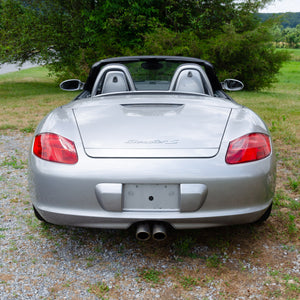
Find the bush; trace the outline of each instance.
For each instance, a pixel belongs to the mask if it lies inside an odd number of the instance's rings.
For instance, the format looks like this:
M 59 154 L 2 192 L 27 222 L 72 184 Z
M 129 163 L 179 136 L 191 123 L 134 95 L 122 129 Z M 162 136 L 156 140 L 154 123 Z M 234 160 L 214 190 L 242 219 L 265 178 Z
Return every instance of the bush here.
M 253 30 L 240 33 L 236 32 L 235 27 L 231 24 L 224 27 L 224 32 L 208 40 L 206 44 L 203 46 L 204 50 L 203 56 L 217 67 L 217 72 L 220 79 L 231 78 L 235 78 L 244 82 L 246 90 L 257 90 L 270 87 L 272 83 L 276 82 L 276 75 L 281 67 L 283 62 L 289 59 L 289 54 L 284 51 L 277 51 L 272 43 L 272 36 L 270 35 L 269 28 L 262 26 L 257 27 Z

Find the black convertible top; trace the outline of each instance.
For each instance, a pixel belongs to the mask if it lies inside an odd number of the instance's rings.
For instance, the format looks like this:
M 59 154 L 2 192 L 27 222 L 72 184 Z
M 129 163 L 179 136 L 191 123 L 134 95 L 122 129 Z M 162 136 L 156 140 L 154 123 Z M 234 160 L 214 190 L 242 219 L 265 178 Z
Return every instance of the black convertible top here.
M 84 86 L 84 90 L 91 92 L 93 88 L 95 82 L 101 68 L 106 65 L 112 63 L 124 63 L 128 62 L 149 61 L 167 61 L 174 62 L 191 63 L 195 63 L 200 65 L 204 68 L 207 75 L 210 81 L 213 91 L 222 90 L 222 87 L 217 77 L 212 64 L 206 61 L 197 58 L 178 56 L 130 56 L 126 57 L 119 57 L 104 59 L 94 64 L 91 69 L 88 77 L 86 82 Z

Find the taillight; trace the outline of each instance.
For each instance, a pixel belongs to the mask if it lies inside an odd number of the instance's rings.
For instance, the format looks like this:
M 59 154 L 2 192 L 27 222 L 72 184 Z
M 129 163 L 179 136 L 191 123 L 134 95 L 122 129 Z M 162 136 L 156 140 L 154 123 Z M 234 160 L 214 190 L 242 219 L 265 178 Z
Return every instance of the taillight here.
M 271 152 L 270 139 L 268 135 L 260 133 L 251 133 L 236 139 L 230 142 L 229 145 L 226 156 L 226 163 L 231 164 L 237 164 L 242 163 L 259 160 L 264 158 L 268 156 Z
M 74 164 L 78 162 L 78 158 L 76 148 L 74 142 L 66 138 L 56 134 L 52 133 L 43 133 L 36 136 L 34 142 L 33 149 L 33 153 L 38 157 L 45 160 L 55 162 L 67 164 Z

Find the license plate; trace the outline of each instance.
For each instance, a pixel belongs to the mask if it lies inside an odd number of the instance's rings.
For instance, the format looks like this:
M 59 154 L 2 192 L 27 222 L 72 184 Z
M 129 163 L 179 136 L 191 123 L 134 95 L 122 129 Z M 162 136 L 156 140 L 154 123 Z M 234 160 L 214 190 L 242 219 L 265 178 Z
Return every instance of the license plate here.
M 123 211 L 144 211 L 148 210 L 159 211 L 179 211 L 179 204 L 180 186 L 177 184 L 150 184 L 152 185 L 144 184 L 125 184 L 123 188 Z

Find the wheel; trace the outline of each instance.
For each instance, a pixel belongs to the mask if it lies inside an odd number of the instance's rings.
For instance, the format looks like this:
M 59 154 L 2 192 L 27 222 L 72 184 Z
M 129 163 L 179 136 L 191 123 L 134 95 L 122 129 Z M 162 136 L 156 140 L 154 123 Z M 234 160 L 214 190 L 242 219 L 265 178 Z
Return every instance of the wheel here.
M 33 205 L 33 207 L 34 213 L 37 219 L 43 222 L 48 223 L 39 213 Z
M 262 223 L 267 220 L 271 213 L 272 209 L 272 202 L 270 205 L 264 213 L 255 223 Z

